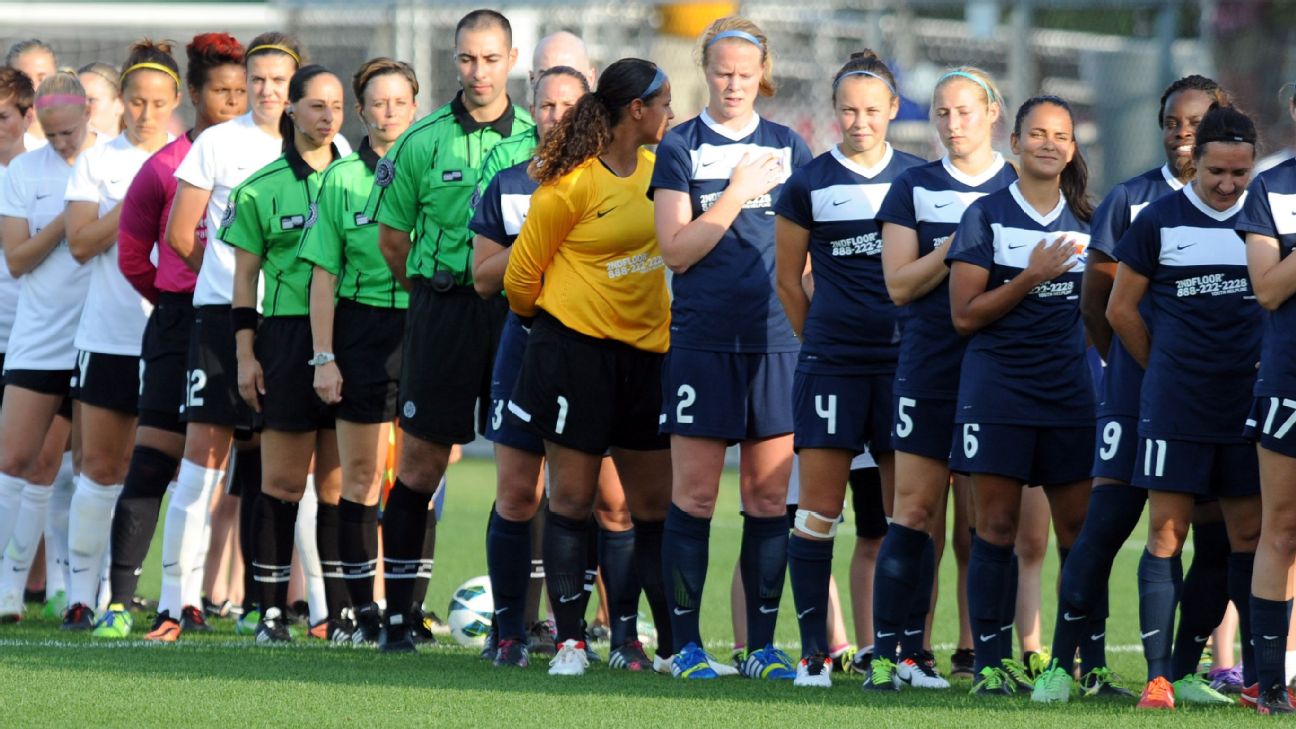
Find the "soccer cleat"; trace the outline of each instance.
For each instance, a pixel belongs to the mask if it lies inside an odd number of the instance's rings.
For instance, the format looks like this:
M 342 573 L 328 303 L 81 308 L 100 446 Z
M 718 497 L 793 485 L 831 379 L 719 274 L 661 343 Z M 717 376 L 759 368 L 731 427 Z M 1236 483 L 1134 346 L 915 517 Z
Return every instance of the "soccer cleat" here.
M 207 622 L 203 611 L 193 606 L 184 606 L 181 611 L 180 624 L 182 631 L 212 632 L 213 628 Z
M 975 651 L 971 648 L 959 648 L 952 654 L 950 664 L 950 677 L 971 678 L 975 675 Z
M 549 664 L 549 675 L 558 676 L 583 676 L 588 665 L 588 660 L 586 656 L 586 647 L 583 641 L 568 639 L 561 644 L 556 654 Z
M 416 650 L 415 640 L 411 632 L 411 628 L 407 614 L 397 612 L 388 614 L 386 627 L 379 645 L 379 651 L 397 653 L 412 652 Z
M 265 645 L 277 643 L 287 643 L 291 641 L 291 635 L 288 629 L 288 620 L 283 617 L 281 611 L 277 608 L 269 608 L 263 614 L 261 620 L 258 622 L 255 637 L 256 644 Z
M 906 657 L 896 665 L 896 676 L 900 682 L 915 688 L 934 689 L 947 689 L 950 685 L 948 681 L 940 675 L 935 666 L 934 657 L 930 652 L 924 652 Z
M 870 662 L 868 674 L 862 684 L 862 689 L 866 691 L 882 691 L 895 692 L 900 690 L 899 678 L 896 674 L 896 667 L 893 662 L 885 658 L 875 658 Z
M 1178 704 L 1230 705 L 1234 702 L 1231 699 L 1214 689 L 1199 674 L 1191 674 L 1173 682 L 1174 696 Z
M 448 636 L 451 632 L 449 625 L 443 620 L 439 616 L 435 611 L 425 611 L 419 610 L 423 624 L 427 631 L 437 636 Z
M 217 603 L 204 597 L 202 600 L 202 610 L 205 616 L 211 618 L 224 618 L 229 616 L 233 608 L 232 604 L 228 599 L 221 603 Z
M 94 618 L 93 609 L 82 603 L 76 603 L 69 607 L 66 613 L 61 627 L 63 630 L 76 631 L 89 630 L 94 627 Z
M 1051 666 L 1041 672 L 1035 681 L 1032 690 L 1031 698 L 1033 702 L 1042 703 L 1065 703 L 1069 701 L 1072 691 L 1074 680 L 1069 672 L 1054 661 Z
M 867 675 L 869 666 L 872 661 L 874 656 L 872 648 L 856 652 L 847 666 L 846 672 L 862 675 Z
M 524 641 L 510 639 L 506 639 L 499 642 L 493 662 L 494 666 L 515 666 L 521 668 L 529 667 L 529 660 L 528 649 Z
M 607 625 L 596 621 L 595 623 L 588 627 L 586 632 L 587 642 L 608 642 L 610 639 L 610 630 Z
M 163 611 L 155 616 L 154 622 L 150 630 L 145 636 L 146 640 L 158 642 L 175 642 L 183 631 L 179 622 L 170 616 L 169 611 Z
M 729 677 L 741 675 L 737 663 L 725 663 L 718 660 L 709 654 L 706 654 L 710 667 L 715 673 L 717 677 Z
M 0 596 L 0 624 L 7 623 L 15 623 L 20 621 L 23 615 L 25 609 L 25 605 L 22 601 L 20 593 L 15 592 L 7 595 Z
M 652 664 L 643 649 L 642 643 L 637 640 L 632 640 L 614 649 L 610 653 L 608 659 L 609 668 L 634 672 L 646 672 L 652 669 Z
M 1049 649 L 1042 648 L 1038 651 L 1029 651 L 1024 653 L 1022 663 L 1026 669 L 1026 674 L 1031 678 L 1032 682 L 1045 672 L 1050 669 L 1052 661 Z
M 848 645 L 835 651 L 830 652 L 829 657 L 833 665 L 833 671 L 840 673 L 847 672 L 855 656 L 859 651 L 854 645 Z
M 1239 695 L 1239 701 L 1243 707 L 1254 708 L 1257 706 L 1260 697 L 1259 684 L 1253 683 L 1245 688 Z M 1288 702 L 1296 706 L 1296 692 L 1288 687 Z
M 235 631 L 236 635 L 245 636 L 250 636 L 255 635 L 256 627 L 260 620 L 261 614 L 259 610 L 255 609 L 243 614 L 238 617 L 235 624 Z
M 499 638 L 497 626 L 492 622 L 491 626 L 484 640 L 480 655 L 483 660 L 493 661 L 498 650 L 499 642 Z
M 414 610 L 409 617 L 409 632 L 416 645 L 437 645 L 436 634 L 440 627 L 444 627 L 444 623 L 442 623 L 435 613 L 424 613 L 420 610 Z
M 986 666 L 979 673 L 972 686 L 970 694 L 980 696 L 1011 696 L 1015 694 L 1017 689 L 1017 683 L 1002 669 L 991 666 Z
M 796 676 L 796 671 L 793 662 L 787 654 L 771 645 L 767 645 L 764 649 L 748 651 L 740 667 L 740 673 L 745 677 L 757 679 L 784 680 L 793 680 Z
M 46 620 L 51 620 L 61 619 L 66 611 L 68 604 L 65 590 L 59 590 L 54 595 L 47 598 L 44 602 L 42 610 L 42 617 Z
M 308 637 L 324 640 L 328 637 L 329 619 L 325 619 L 310 626 L 307 632 Z
M 1159 676 L 1148 683 L 1142 693 L 1137 704 L 1138 709 L 1168 709 L 1173 710 L 1175 706 L 1175 688 L 1167 679 Z
M 673 676 L 677 678 L 697 680 L 713 679 L 718 678 L 719 674 L 714 668 L 715 661 L 695 643 L 688 643 L 674 657 L 671 662 L 671 671 Z
M 539 621 L 531 624 L 527 631 L 527 644 L 528 652 L 533 655 L 551 657 L 556 654 L 557 649 L 553 633 L 553 625 L 548 621 Z
M 672 671 L 673 656 L 664 656 L 655 653 L 653 657 L 653 671 L 660 674 L 671 675 Z
M 1088 697 L 1136 698 L 1134 692 L 1116 684 L 1117 677 L 1111 670 L 1105 667 L 1100 667 L 1092 670 L 1080 680 L 1080 689 L 1083 696 Z
M 1211 688 L 1224 694 L 1241 694 L 1244 688 L 1243 673 L 1240 663 L 1234 666 L 1213 668 L 1206 673 L 1206 680 L 1210 682 Z
M 1015 685 L 1015 690 L 1033 690 L 1034 683 L 1034 679 L 1029 670 L 1025 665 L 1010 658 L 1001 659 L 1001 669 L 1005 675 L 1009 677 Z
M 283 613 L 284 619 L 290 624 L 295 624 L 304 626 L 308 626 L 310 622 L 310 618 L 309 603 L 305 600 L 297 600 L 289 605 Z
M 799 687 L 811 687 L 830 688 L 832 684 L 831 677 L 834 661 L 829 657 L 822 654 L 815 654 L 810 656 L 802 658 L 799 662 L 796 669 L 796 675 L 793 681 L 793 685 Z
M 376 603 L 370 603 L 355 612 L 355 628 L 351 636 L 352 644 L 356 646 L 377 646 L 382 632 L 382 623 L 380 611 Z
M 99 638 L 125 638 L 130 635 L 134 619 L 122 603 L 113 603 L 95 625 L 92 636 Z
M 1257 714 L 1263 715 L 1286 714 L 1296 713 L 1296 709 L 1293 705 L 1291 698 L 1291 691 L 1281 684 L 1276 684 L 1258 695 L 1255 707 Z

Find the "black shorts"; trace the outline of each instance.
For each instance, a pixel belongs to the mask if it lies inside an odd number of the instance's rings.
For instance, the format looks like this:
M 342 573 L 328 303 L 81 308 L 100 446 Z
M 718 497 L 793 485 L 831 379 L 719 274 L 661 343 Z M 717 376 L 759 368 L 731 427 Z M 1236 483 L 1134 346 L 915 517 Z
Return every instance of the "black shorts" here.
M 882 494 L 882 486 L 879 469 L 874 467 L 851 470 L 849 477 L 852 507 L 855 513 L 856 527 L 856 534 L 858 538 L 881 539 L 886 535 L 888 523 L 884 509 Z
M 491 374 L 495 352 L 508 308 L 504 296 L 481 299 L 471 287 L 458 287 L 438 294 L 424 279 L 417 279 L 411 293 L 402 348 L 400 385 L 400 425 L 405 433 L 427 441 L 448 445 L 470 443 L 478 431 L 483 433 L 489 414 Z
M 509 416 L 526 424 L 547 441 L 592 454 L 603 454 L 610 446 L 636 450 L 655 450 L 669 448 L 669 437 L 660 432 L 662 354 L 643 351 L 617 341 L 593 338 L 570 329 L 542 311 L 534 323 L 517 383 L 508 406 Z
M 47 395 L 57 395 L 63 397 L 58 414 L 68 420 L 72 417 L 71 383 L 75 375 L 75 370 L 20 370 L 8 370 L 3 373 L 3 383 L 5 387 L 12 386 Z
M 342 400 L 336 409 L 336 417 L 347 422 L 369 424 L 389 422 L 395 418 L 398 400 L 402 347 L 405 324 L 405 311 L 400 309 L 376 307 L 341 298 L 337 303 L 333 330 L 334 351 L 342 378 Z
M 231 307 L 227 305 L 206 305 L 195 308 L 188 347 L 183 417 L 186 422 L 223 426 L 249 432 L 255 429 L 256 421 L 254 413 L 242 399 L 237 390 L 237 367 L 235 343 L 231 319 Z
M 110 410 L 132 416 L 137 415 L 140 391 L 140 357 L 78 351 L 78 371 L 72 384 L 72 397 L 84 404 Z
M 139 425 L 183 434 L 186 428 L 180 417 L 184 404 L 186 388 L 186 362 L 194 312 L 191 294 L 162 292 L 145 328 L 142 343 L 141 364 L 141 384 L 139 402 Z
M 261 398 L 263 424 L 265 428 L 287 432 L 311 432 L 335 427 L 333 408 L 321 401 L 314 391 L 314 367 L 307 362 L 314 356 L 309 316 L 266 317 L 258 329 L 255 340 L 255 354 L 261 365 L 264 377 L 265 393 Z

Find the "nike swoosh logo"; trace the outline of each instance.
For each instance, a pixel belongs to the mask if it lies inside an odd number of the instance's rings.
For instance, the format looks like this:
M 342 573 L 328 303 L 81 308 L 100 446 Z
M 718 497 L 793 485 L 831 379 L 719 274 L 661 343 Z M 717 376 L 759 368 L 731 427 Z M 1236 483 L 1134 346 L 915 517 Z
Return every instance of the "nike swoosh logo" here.
M 12 569 L 13 572 L 18 573 L 26 571 L 26 568 L 19 566 L 14 566 Z
M 89 567 L 77 568 L 73 567 L 71 570 L 72 574 L 77 574 L 88 571 L 90 569 Z
M 690 613 L 695 611 L 695 609 L 681 609 L 677 607 L 673 611 L 675 615 L 680 616 L 686 615 Z
M 879 631 L 876 635 L 877 638 L 885 638 L 894 636 L 896 632 L 890 632 L 884 633 Z
M 805 617 L 805 616 L 814 611 L 814 607 L 812 607 L 797 613 L 798 620 Z
M 1205 644 L 1209 640 L 1209 636 L 1194 636 L 1193 638 L 1194 642 L 1201 644 Z
M 35 195 L 35 199 L 37 200 L 41 200 L 46 198 L 50 196 L 50 192 L 45 194 L 39 194 Z
M 1089 636 L 1091 641 L 1097 641 L 1103 639 L 1105 636 L 1105 632 L 1098 634 Z
M 939 209 L 946 207 L 953 204 L 952 200 L 951 202 L 947 202 L 942 204 L 934 204 L 934 208 Z
M 910 637 L 922 634 L 923 630 L 922 629 L 911 631 L 906 629 L 903 632 L 904 635 Z
M 983 642 L 986 642 L 997 639 L 998 635 L 996 634 L 992 634 L 988 635 L 979 635 L 979 639 Z
M 1085 619 L 1086 616 L 1072 616 L 1069 612 L 1064 612 L 1064 620 L 1067 622 L 1073 622 Z
M 1019 244 L 1014 245 L 1009 243 L 1008 248 L 1011 250 L 1018 249 L 1023 247 L 1027 244 L 1022 243 L 1024 244 Z
M 636 619 L 637 615 L 630 615 L 626 616 L 619 616 L 618 620 L 621 622 L 628 622 L 632 620 Z
M 178 565 L 178 562 L 166 563 L 164 562 L 162 565 L 163 569 L 169 568 Z
M 1153 636 L 1159 633 L 1161 631 L 1158 629 L 1152 631 L 1144 633 L 1140 633 L 1141 638 L 1145 639 Z
M 122 181 L 119 177 L 119 179 L 115 179 L 111 180 L 108 181 L 108 184 L 113 185 L 120 183 Z
M 1262 639 L 1268 641 L 1276 640 L 1279 636 L 1275 635 L 1262 635 Z
M 1177 246 L 1177 250 L 1183 250 L 1185 249 L 1196 245 L 1196 243 L 1191 243 L 1187 244 L 1181 244 Z
M 766 606 L 759 606 L 759 612 L 763 614 L 775 614 L 779 612 L 779 608 L 775 607 L 768 610 Z
M 596 212 L 596 217 L 601 218 L 613 211 L 615 207 L 607 210 L 601 211 Z
M 720 161 L 717 159 L 713 159 L 713 160 L 701 162 L 699 167 L 708 167 Z
M 848 202 L 849 202 L 849 198 L 844 200 L 837 201 L 833 201 L 832 205 L 835 206 L 839 206 Z
M 571 596 L 559 596 L 560 603 L 564 604 L 568 603 L 573 602 L 580 599 L 582 595 L 579 594 Z
M 501 615 L 506 612 L 511 608 L 506 606 L 502 607 L 496 609 L 496 615 Z

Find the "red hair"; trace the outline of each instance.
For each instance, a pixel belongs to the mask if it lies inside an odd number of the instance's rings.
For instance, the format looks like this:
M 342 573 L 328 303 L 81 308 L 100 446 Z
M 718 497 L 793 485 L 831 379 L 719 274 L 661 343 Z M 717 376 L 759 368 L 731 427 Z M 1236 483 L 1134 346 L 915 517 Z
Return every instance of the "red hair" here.
M 210 70 L 225 64 L 242 65 L 244 60 L 244 48 L 238 40 L 226 33 L 213 32 L 196 35 L 186 47 L 188 66 L 186 77 L 187 84 L 196 90 L 206 83 Z

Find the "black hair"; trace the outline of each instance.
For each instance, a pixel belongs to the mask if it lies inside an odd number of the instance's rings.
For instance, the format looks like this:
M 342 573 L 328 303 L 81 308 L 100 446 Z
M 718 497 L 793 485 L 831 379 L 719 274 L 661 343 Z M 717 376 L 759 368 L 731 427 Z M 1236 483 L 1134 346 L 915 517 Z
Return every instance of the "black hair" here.
M 288 98 L 289 104 L 296 103 L 304 97 L 306 89 L 311 80 L 322 75 L 335 75 L 324 66 L 317 64 L 309 64 L 297 70 L 290 80 L 288 88 Z M 279 120 L 279 129 L 282 139 L 283 149 L 285 153 L 294 143 L 294 123 L 289 112 L 289 107 L 286 106 Z
M 612 140 L 612 130 L 621 120 L 632 103 L 637 100 L 647 103 L 664 92 L 664 84 L 651 88 L 661 72 L 656 64 L 643 59 L 627 58 L 612 63 L 601 75 L 596 91 L 585 94 L 548 135 L 536 154 L 531 170 L 532 176 L 541 183 L 560 178 L 584 162 L 602 153 Z
M 512 47 L 512 31 L 511 24 L 505 16 L 496 10 L 488 9 L 476 9 L 463 16 L 456 25 L 454 37 L 457 44 L 460 33 L 465 30 L 482 30 L 494 27 L 498 27 L 502 29 L 505 35 L 507 46 Z
M 1233 106 L 1214 103 L 1203 117 L 1197 128 L 1195 145 L 1193 151 L 1193 160 L 1199 160 L 1204 153 L 1206 145 L 1214 142 L 1233 143 L 1244 143 L 1252 145 L 1253 153 L 1258 140 L 1258 134 L 1254 123 L 1250 117 Z
M 1077 142 L 1072 158 L 1063 169 L 1060 176 L 1060 190 L 1073 214 L 1082 221 L 1088 222 L 1093 218 L 1094 206 L 1087 189 L 1088 173 L 1087 165 Z M 1065 110 L 1071 118 L 1074 127 L 1074 113 L 1068 102 L 1062 98 L 1054 95 L 1039 95 L 1026 100 L 1018 109 L 1015 119 L 1012 135 L 1020 139 L 1023 121 L 1035 107 L 1045 104 L 1056 106 Z
M 865 49 L 851 54 L 847 62 L 838 70 L 833 79 L 832 86 L 832 97 L 835 104 L 837 89 L 842 80 L 852 75 L 871 75 L 879 78 L 887 85 L 893 96 L 897 96 L 896 83 L 893 73 L 884 61 L 872 49 Z
M 1164 129 L 1164 120 L 1165 108 L 1170 96 L 1181 91 L 1192 90 L 1200 91 L 1212 97 L 1215 103 L 1227 106 L 1230 102 L 1228 93 L 1214 80 L 1198 74 L 1194 74 L 1177 79 L 1166 88 L 1161 96 L 1158 108 L 1158 126 Z

